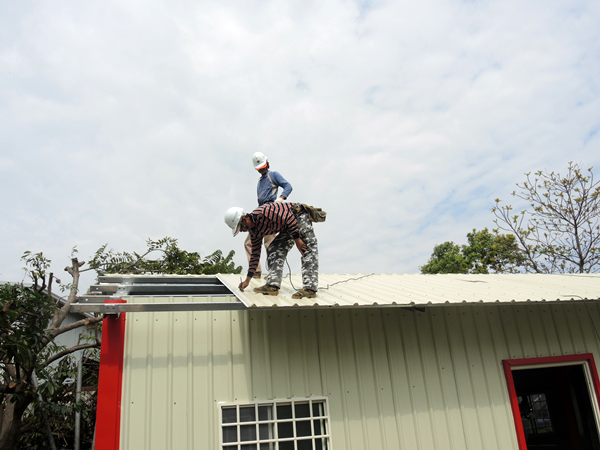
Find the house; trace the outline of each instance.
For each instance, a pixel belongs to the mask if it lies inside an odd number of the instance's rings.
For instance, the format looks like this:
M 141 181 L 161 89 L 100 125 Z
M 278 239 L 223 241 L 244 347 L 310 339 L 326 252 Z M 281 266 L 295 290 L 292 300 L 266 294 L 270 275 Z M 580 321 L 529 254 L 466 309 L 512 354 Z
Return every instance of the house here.
M 599 381 L 595 362 L 600 354 L 600 274 L 433 275 L 321 275 L 317 299 L 292 300 L 291 295 L 302 282 L 298 274 L 286 279 L 278 296 L 255 295 L 250 288 L 240 293 L 238 274 L 209 277 L 103 277 L 86 303 L 73 306 L 74 311 L 106 312 L 101 363 L 96 448 L 104 450 L 161 449 L 293 450 L 502 449 L 551 448 L 600 449 Z

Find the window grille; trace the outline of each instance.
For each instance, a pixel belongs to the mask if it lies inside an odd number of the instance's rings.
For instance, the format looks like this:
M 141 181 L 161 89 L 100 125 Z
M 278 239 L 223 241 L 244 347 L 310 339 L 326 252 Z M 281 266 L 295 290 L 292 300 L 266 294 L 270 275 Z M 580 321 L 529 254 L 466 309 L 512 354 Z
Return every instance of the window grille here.
M 520 406 L 522 422 L 526 435 L 550 433 L 554 431 L 549 413 L 548 406 L 545 394 L 541 393 L 539 394 L 531 394 L 517 397 Z
M 220 411 L 221 445 L 222 450 L 331 450 L 329 430 L 329 416 L 327 398 L 312 398 L 251 403 L 219 404 Z

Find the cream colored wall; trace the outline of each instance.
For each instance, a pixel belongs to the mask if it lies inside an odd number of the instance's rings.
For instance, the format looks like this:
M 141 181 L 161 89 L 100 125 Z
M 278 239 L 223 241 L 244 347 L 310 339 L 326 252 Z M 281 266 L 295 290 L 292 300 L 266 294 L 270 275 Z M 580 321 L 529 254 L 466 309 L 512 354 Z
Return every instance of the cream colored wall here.
M 217 449 L 219 445 L 218 402 L 256 401 L 291 397 L 328 396 L 331 417 L 332 449 L 339 450 L 517 449 L 516 438 L 501 361 L 505 359 L 562 355 L 591 352 L 598 356 L 598 341 L 589 315 L 600 325 L 597 305 L 579 303 L 559 304 L 541 303 L 517 306 L 512 304 L 432 307 L 423 313 L 392 308 L 370 309 L 286 310 L 171 313 L 132 313 L 127 316 L 126 347 L 121 434 L 121 449 Z

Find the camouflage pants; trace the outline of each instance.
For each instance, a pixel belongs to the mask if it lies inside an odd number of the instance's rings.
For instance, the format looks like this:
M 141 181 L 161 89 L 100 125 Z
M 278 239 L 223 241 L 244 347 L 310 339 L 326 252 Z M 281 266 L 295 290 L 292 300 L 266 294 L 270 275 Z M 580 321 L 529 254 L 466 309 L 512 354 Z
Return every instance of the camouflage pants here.
M 318 285 L 318 248 L 317 241 L 312 224 L 305 212 L 301 212 L 296 217 L 298 223 L 300 236 L 303 241 L 307 245 L 307 249 L 301 257 L 302 269 L 302 279 L 304 288 L 317 291 Z M 265 284 L 281 287 L 283 269 L 287 255 L 295 243 L 291 235 L 287 232 L 280 232 L 267 249 L 267 260 L 269 271 Z

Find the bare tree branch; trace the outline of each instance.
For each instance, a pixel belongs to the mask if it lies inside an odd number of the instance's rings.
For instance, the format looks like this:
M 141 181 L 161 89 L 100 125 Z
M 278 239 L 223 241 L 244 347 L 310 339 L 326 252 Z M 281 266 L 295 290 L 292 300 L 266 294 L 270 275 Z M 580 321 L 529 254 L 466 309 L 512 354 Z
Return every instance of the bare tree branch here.
M 40 363 L 42 367 L 46 367 L 53 362 L 65 356 L 75 352 L 79 350 L 82 350 L 90 348 L 100 348 L 100 342 L 96 342 L 94 343 L 80 344 L 64 350 L 60 352 L 55 354 L 44 362 Z
M 553 172 L 549 173 L 539 171 L 534 174 L 527 173 L 525 182 L 516 185 L 522 190 L 513 192 L 513 196 L 526 201 L 530 207 L 515 214 L 511 205 L 502 205 L 500 200 L 496 198 L 496 206 L 491 210 L 496 217 L 494 221 L 499 229 L 513 233 L 517 238 L 527 261 L 525 268 L 528 272 L 549 273 L 561 272 L 572 273 L 595 273 L 600 271 L 600 182 L 594 180 L 594 176 L 591 168 L 584 174 L 579 164 L 570 163 L 565 177 Z

